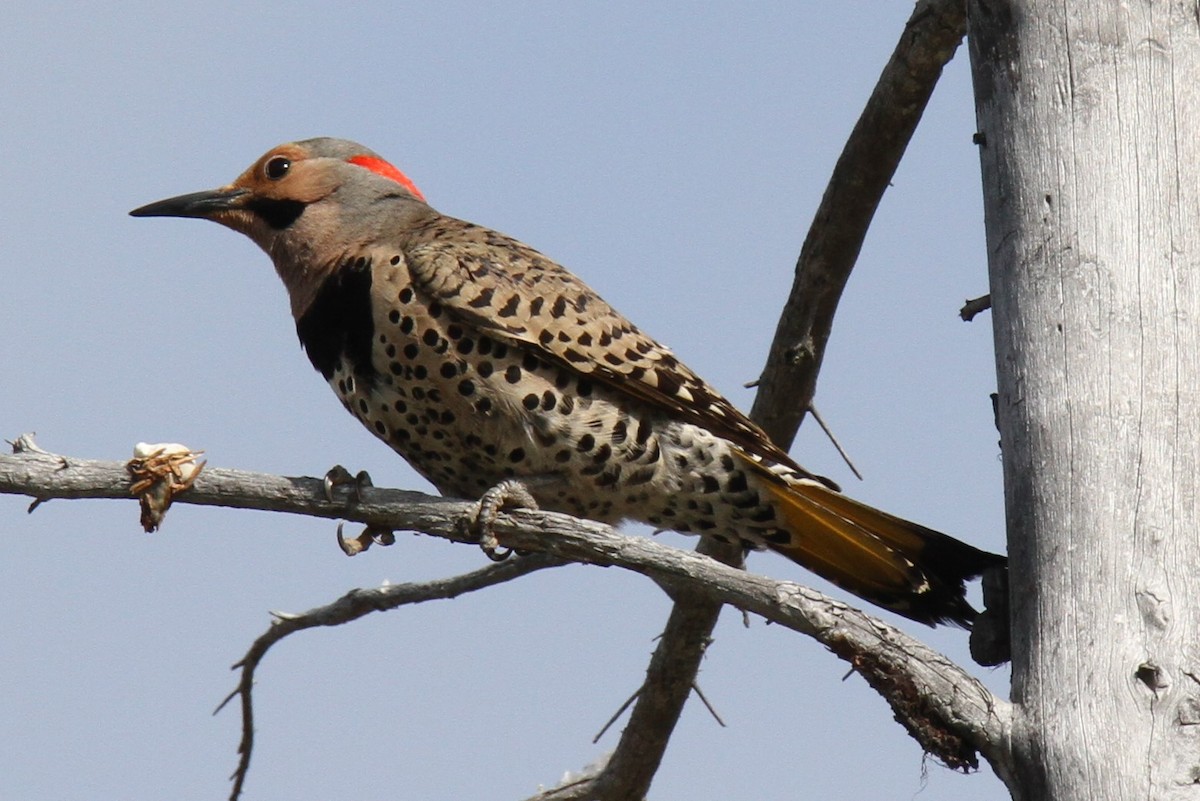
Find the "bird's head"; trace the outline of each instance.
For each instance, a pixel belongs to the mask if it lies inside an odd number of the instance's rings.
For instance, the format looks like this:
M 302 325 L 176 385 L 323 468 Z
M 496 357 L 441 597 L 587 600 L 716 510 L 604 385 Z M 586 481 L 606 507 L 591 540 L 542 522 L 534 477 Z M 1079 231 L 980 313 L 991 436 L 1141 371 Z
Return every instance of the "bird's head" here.
M 432 214 L 422 194 L 406 175 L 371 150 L 351 141 L 328 138 L 316 138 L 277 146 L 268 151 L 232 182 L 216 189 L 180 195 L 140 207 L 129 213 L 136 217 L 179 217 L 209 219 L 248 236 L 270 255 L 296 303 L 296 293 L 307 296 L 316 281 L 342 261 L 362 251 L 389 234 L 402 234 L 405 227 Z

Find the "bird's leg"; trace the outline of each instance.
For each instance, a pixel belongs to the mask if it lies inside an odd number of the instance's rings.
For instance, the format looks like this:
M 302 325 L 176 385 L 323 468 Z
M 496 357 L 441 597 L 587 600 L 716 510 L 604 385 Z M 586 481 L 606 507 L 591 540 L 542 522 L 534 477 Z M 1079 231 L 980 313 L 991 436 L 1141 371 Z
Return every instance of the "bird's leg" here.
M 326 499 L 333 503 L 334 487 L 347 485 L 353 488 L 347 503 L 360 503 L 363 499 L 363 490 L 373 486 L 370 476 L 365 470 L 353 475 L 341 465 L 336 465 L 324 475 L 323 483 Z M 368 549 L 373 543 L 385 546 L 394 544 L 395 536 L 392 530 L 369 525 L 366 526 L 358 537 L 346 539 L 343 534 L 343 524 L 339 523 L 337 530 L 337 539 L 339 546 L 346 555 L 353 556 Z
M 486 491 L 476 506 L 474 513 L 467 518 L 467 526 L 479 534 L 479 545 L 486 555 L 494 561 L 504 561 L 514 552 L 508 549 L 501 549 L 493 530 L 494 521 L 501 510 L 522 508 L 536 510 L 540 507 L 530 491 L 531 486 L 541 487 L 560 479 L 553 477 L 532 477 L 521 479 L 507 479 Z

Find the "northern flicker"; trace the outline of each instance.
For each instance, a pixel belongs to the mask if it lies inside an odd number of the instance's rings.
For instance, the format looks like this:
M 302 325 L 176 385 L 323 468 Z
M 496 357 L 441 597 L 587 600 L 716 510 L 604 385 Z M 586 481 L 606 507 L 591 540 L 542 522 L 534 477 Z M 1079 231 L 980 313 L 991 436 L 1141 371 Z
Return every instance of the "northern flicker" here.
M 274 147 L 229 185 L 145 205 L 131 214 L 209 219 L 248 236 L 269 255 L 288 292 L 300 341 L 311 361 L 350 412 L 447 496 L 478 499 L 502 482 L 519 480 L 542 508 L 613 523 L 627 519 L 776 551 L 866 600 L 923 623 L 970 625 L 976 614 L 966 600 L 964 582 L 1005 559 L 850 499 L 829 482 L 804 470 L 720 394 L 563 267 L 507 235 L 438 213 L 404 174 L 371 150 L 349 141 L 319 138 Z

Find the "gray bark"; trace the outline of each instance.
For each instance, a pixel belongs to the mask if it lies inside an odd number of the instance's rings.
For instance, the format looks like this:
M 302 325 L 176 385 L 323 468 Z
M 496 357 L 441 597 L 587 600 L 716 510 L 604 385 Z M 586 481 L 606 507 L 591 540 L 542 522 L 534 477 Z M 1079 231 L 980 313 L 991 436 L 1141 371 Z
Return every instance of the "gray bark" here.
M 1200 798 L 1200 599 L 1190 584 L 1200 568 L 1200 274 L 1200 21 L 1195 3 L 1105 3 L 972 0 L 969 13 L 993 305 L 1013 602 L 1013 791 L 1019 799 Z

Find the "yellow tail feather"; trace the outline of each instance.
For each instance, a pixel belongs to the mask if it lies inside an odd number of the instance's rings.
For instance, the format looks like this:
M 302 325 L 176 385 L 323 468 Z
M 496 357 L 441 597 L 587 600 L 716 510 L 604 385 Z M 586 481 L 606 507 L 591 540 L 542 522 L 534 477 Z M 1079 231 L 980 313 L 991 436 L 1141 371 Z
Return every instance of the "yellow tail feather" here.
M 952 622 L 968 628 L 976 613 L 965 600 L 965 580 L 978 576 L 987 566 L 1004 563 L 1003 557 L 987 553 L 943 534 L 870 507 L 814 481 L 790 479 L 776 474 L 745 454 L 742 459 L 760 479 L 760 485 L 768 493 L 781 519 L 781 533 L 763 537 L 763 544 L 868 601 L 924 623 Z

